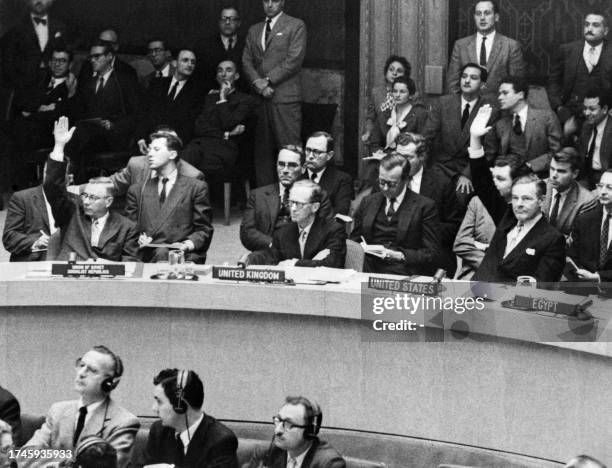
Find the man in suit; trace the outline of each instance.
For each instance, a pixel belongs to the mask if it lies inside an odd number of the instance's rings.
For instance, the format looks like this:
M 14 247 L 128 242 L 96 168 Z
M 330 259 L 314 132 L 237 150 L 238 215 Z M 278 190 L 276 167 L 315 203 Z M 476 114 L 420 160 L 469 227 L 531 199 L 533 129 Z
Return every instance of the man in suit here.
M 75 389 L 79 395 L 79 400 L 58 402 L 52 405 L 42 426 L 23 447 L 31 449 L 49 449 L 74 452 L 81 441 L 88 436 L 96 435 L 108 441 L 117 451 L 117 467 L 124 468 L 128 464 L 133 443 L 140 424 L 136 417 L 113 400 L 110 395 L 119 383 L 124 371 L 123 363 L 119 357 L 105 346 L 99 345 L 93 347 L 76 361 Z M 30 467 L 43 467 L 55 462 L 65 462 L 66 458 L 26 458 L 27 453 L 23 451 L 23 456 L 18 459 L 19 466 Z
M 44 193 L 48 198 L 56 224 L 60 229 L 60 247 L 56 259 L 67 260 L 71 252 L 76 253 L 77 259 L 82 260 L 101 258 L 114 261 L 137 261 L 137 231 L 133 222 L 122 216 L 109 210 L 113 202 L 113 187 L 109 178 L 103 177 L 91 179 L 80 195 L 80 199 L 67 191 L 65 182 L 66 166 L 64 150 L 76 128 L 69 129 L 67 117 L 61 117 L 56 124 L 54 131 L 55 145 L 47 162 L 47 169 L 43 187 Z
M 608 33 L 608 19 L 600 12 L 590 11 L 585 15 L 584 26 L 584 39 L 561 45 L 552 63 L 547 90 L 551 106 L 557 113 L 568 135 L 574 132 L 578 125 L 576 120 L 580 121 L 582 117 L 582 107 L 585 91 L 594 88 L 600 88 L 609 93 L 612 83 L 612 49 L 606 40 Z
M 253 252 L 247 257 L 247 264 L 277 264 L 285 266 L 296 266 L 313 267 L 322 266 L 340 268 L 344 266 L 346 251 L 346 232 L 344 225 L 333 219 L 319 218 L 318 213 L 323 197 L 322 188 L 314 182 L 307 180 L 298 180 L 291 186 L 289 202 L 291 222 L 274 232 L 272 246 L 266 249 Z
M 151 73 L 143 77 L 142 82 L 143 86 L 147 88 L 158 79 L 172 77 L 174 74 L 175 67 L 172 63 L 172 54 L 166 45 L 166 40 L 161 38 L 153 38 L 147 42 L 147 56 L 154 69 Z
M 535 175 L 531 174 L 517 178 L 512 184 L 512 208 L 517 222 L 513 225 L 498 226 L 480 266 L 472 278 L 473 281 L 501 282 L 515 282 L 519 276 L 531 276 L 539 283 L 552 283 L 560 280 L 565 262 L 565 238 L 559 231 L 548 223 L 541 212 L 547 185 Z
M 369 244 L 384 245 L 381 257 L 369 254 L 365 256 L 364 272 L 385 273 L 403 275 L 433 275 L 436 269 L 442 266 L 439 258 L 441 249 L 439 238 L 440 225 L 436 205 L 433 200 L 413 192 L 409 187 L 411 166 L 406 157 L 398 154 L 391 154 L 382 158 L 379 169 L 379 180 L 380 192 L 374 193 L 364 198 L 360 204 L 354 216 L 354 226 L 350 238 L 358 243 L 364 241 Z
M 612 169 L 607 169 L 601 176 L 600 181 L 597 185 L 598 191 L 598 204 L 590 210 L 579 214 L 575 219 L 571 234 L 571 242 L 568 252 L 568 256 L 579 268 L 567 275 L 570 280 L 582 281 L 594 283 L 608 282 L 612 281 L 612 250 L 610 245 L 612 230 L 609 225 L 612 218 Z
M 127 195 L 126 214 L 137 223 L 137 231 L 141 233 L 138 243 L 140 247 L 139 256 L 144 262 L 155 262 L 167 260 L 169 249 L 165 247 L 148 247 L 149 244 L 172 244 L 173 248 L 183 250 L 185 254 L 185 259 L 199 263 L 204 263 L 213 232 L 211 221 L 211 209 L 208 197 L 208 187 L 205 182 L 190 177 L 186 177 L 178 172 L 177 163 L 179 153 L 182 148 L 182 141 L 174 134 L 164 131 L 152 134 L 147 156 L 151 169 L 156 171 L 156 178 L 150 178 L 137 185 L 131 185 Z
M 224 425 L 201 410 L 204 400 L 204 390 L 203 383 L 195 372 L 190 370 L 164 369 L 154 379 L 153 410 L 160 419 L 151 425 L 145 455 L 145 464 L 163 467 L 179 466 L 188 468 L 205 467 L 238 468 L 236 453 L 238 442 L 234 433 Z
M 329 133 L 322 131 L 318 131 L 309 136 L 306 142 L 305 153 L 306 156 L 304 177 L 320 185 L 329 198 L 333 208 L 334 214 L 339 214 L 348 215 L 353 194 L 353 181 L 350 175 L 336 168 L 332 161 L 334 154 L 334 139 Z
M 263 8 L 266 15 L 266 21 L 251 26 L 248 33 L 242 59 L 243 69 L 255 92 L 262 97 L 263 102 L 258 120 L 257 138 L 255 144 L 256 184 L 260 187 L 274 182 L 274 157 L 277 148 L 289 144 L 299 144 L 301 137 L 301 87 L 299 74 L 301 70 L 306 50 L 306 27 L 302 20 L 292 17 L 283 12 L 285 0 L 263 0 Z
M 323 416 L 319 405 L 301 396 L 288 396 L 277 415 L 273 417 L 274 429 L 274 436 L 270 448 L 266 450 L 256 450 L 251 459 L 248 468 L 257 468 L 264 466 L 271 468 L 344 468 L 346 464 L 341 454 L 328 443 L 318 438 Z
M 136 70 L 130 65 L 119 58 L 117 55 L 120 46 L 117 33 L 112 29 L 102 30 L 98 36 L 98 41 L 103 43 L 109 46 L 113 53 L 113 57 L 111 63 L 112 68 L 118 72 L 127 76 L 133 79 L 137 78 Z M 84 61 L 81 67 L 78 78 L 79 81 L 87 81 L 91 76 L 95 76 L 96 71 L 92 67 L 92 62 L 88 61 Z
M 235 84 L 239 76 L 236 64 L 230 60 L 223 60 L 217 64 L 216 76 L 218 89 L 211 90 L 204 100 L 204 106 L 199 108 L 200 113 L 195 122 L 194 138 L 183 150 L 181 157 L 205 173 L 207 177 L 223 176 L 227 180 L 230 176 L 235 166 L 239 151 L 239 137 L 245 130 L 245 125 L 254 105 L 253 99 L 248 95 L 236 89 Z
M 612 166 L 612 120 L 608 116 L 611 102 L 609 93 L 604 91 L 600 88 L 594 88 L 586 92 L 583 103 L 583 111 L 585 119 L 578 141 L 578 150 L 584 161 L 584 169 L 580 175 L 579 180 L 587 189 L 593 190 L 598 182 L 602 173 Z
M 12 436 L 16 446 L 21 446 L 21 428 L 20 407 L 19 403 L 13 394 L 0 386 L 0 420 L 4 421 L 10 425 L 12 429 Z
M 35 87 L 46 75 L 53 42 L 60 40 L 66 40 L 66 26 L 52 16 L 49 12 L 54 0 L 27 0 L 29 12 L 18 25 L 8 32 L 4 38 L 3 59 L 4 74 L 8 85 L 14 88 L 28 88 Z
M 493 0 L 476 1 L 474 8 L 474 19 L 477 31 L 475 35 L 462 38 L 456 41 L 453 48 L 448 68 L 448 93 L 456 93 L 460 92 L 459 73 L 463 66 L 468 63 L 476 63 L 488 70 L 487 82 L 483 93 L 495 95 L 503 77 L 507 75 L 522 77 L 526 74 L 526 68 L 520 44 L 515 40 L 507 37 L 496 31 L 496 24 L 499 20 L 499 10 L 497 1 Z
M 551 161 L 546 194 L 542 209 L 550 224 L 567 236 L 569 235 L 575 218 L 581 213 L 589 210 L 596 205 L 596 197 L 589 191 L 576 182 L 582 166 L 582 162 L 578 152 L 573 148 L 567 147 L 554 154 Z
M 407 158 L 410 165 L 410 181 L 408 187 L 413 192 L 429 198 L 435 202 L 439 213 L 439 219 L 438 236 L 441 249 L 439 253 L 439 258 L 442 266 L 447 272 L 448 277 L 453 278 L 456 268 L 456 258 L 451 249 L 464 212 L 457 199 L 454 182 L 446 170 L 438 164 L 428 164 L 428 151 L 426 138 L 422 135 L 410 133 L 401 133 L 397 140 L 397 153 Z
M 145 99 L 145 107 L 140 112 L 139 121 L 136 131 L 137 144 L 142 154 L 147 154 L 147 147 L 145 139 L 160 124 L 168 125 L 175 130 L 181 140 L 189 141 L 193 134 L 194 122 L 202 107 L 204 95 L 200 86 L 193 76 L 196 65 L 196 57 L 193 51 L 186 49 L 181 49 L 178 54 L 176 67 L 171 77 L 156 79 L 148 88 Z

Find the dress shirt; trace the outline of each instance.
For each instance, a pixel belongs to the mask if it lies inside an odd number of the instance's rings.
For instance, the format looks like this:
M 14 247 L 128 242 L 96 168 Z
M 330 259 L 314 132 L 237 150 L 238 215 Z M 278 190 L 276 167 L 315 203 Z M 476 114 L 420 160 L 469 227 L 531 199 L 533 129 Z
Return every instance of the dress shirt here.
M 494 29 L 490 34 L 484 36 L 479 32 L 476 33 L 476 54 L 477 60 L 480 56 L 480 51 L 483 37 L 486 37 L 485 45 L 487 64 L 489 64 L 492 47 L 496 32 Z
M 106 400 L 104 399 L 87 405 L 87 413 L 85 419 L 85 426 L 95 410 L 103 404 Z M 79 416 L 79 410 L 77 410 L 77 413 L 74 422 L 74 427 L 76 428 Z M 82 408 L 84 405 L 81 397 L 78 402 L 78 409 Z
M 109 68 L 108 72 L 107 70 L 103 75 L 101 75 L 103 81 L 102 82 L 100 89 L 98 89 L 98 86 L 96 82 L 96 92 L 98 92 L 105 86 L 107 82 L 109 77 L 113 70 L 113 68 Z M 98 77 L 101 76 L 97 74 L 94 76 Z
M 512 117 L 512 121 L 514 124 L 515 116 L 518 115 L 520 119 L 521 127 L 523 134 L 525 133 L 525 129 L 526 125 L 528 110 L 528 106 L 526 105 L 517 113 L 513 113 Z
M 227 37 L 223 35 L 220 35 L 223 46 L 227 52 L 230 44 L 230 40 L 233 47 L 235 47 L 237 43 L 237 36 L 236 34 L 230 37 Z M 264 28 L 265 30 L 265 25 Z
M 96 219 L 92 219 L 91 240 L 91 244 L 93 247 L 97 247 L 99 242 L 99 238 L 102 231 L 105 225 L 109 215 L 108 210 L 107 213 L 101 217 Z
M 184 454 L 187 454 L 189 444 L 195 432 L 202 421 L 204 416 L 203 412 L 198 419 L 187 429 L 176 435 L 181 438 L 180 439 L 183 445 L 184 449 Z
M 608 115 L 597 125 L 597 136 L 595 142 L 595 146 L 593 154 L 592 163 L 592 169 L 598 170 L 602 169 L 600 153 L 601 145 L 605 127 L 608 120 Z M 586 148 L 590 148 L 593 140 L 593 136 L 591 131 L 588 147 Z
M 50 81 L 50 87 L 54 89 L 55 88 L 66 81 L 67 79 L 67 77 L 63 77 L 57 78 L 52 77 Z
M 302 465 L 308 451 L 311 448 L 312 444 L 310 444 L 300 455 L 294 458 L 296 462 L 294 466 L 296 468 L 301 468 Z M 287 466 L 291 466 L 289 464 L 291 457 L 288 452 L 287 454 Z
M 604 207 L 603 210 L 602 220 L 600 224 L 600 231 L 599 231 L 601 234 L 603 227 L 603 223 L 606 221 L 607 217 L 607 211 Z M 608 235 L 608 240 L 607 244 L 608 248 L 609 248 L 611 240 L 612 240 L 612 225 L 609 224 Z M 612 224 L 612 217 L 607 221 Z
M 422 165 L 418 172 L 411 177 L 410 184 L 410 189 L 415 193 L 420 193 L 421 184 L 422 180 L 423 172 L 423 167 Z
M 262 33 L 261 40 L 262 49 L 265 51 L 266 49 L 266 45 L 265 34 L 267 17 L 264 21 L 264 25 Z M 274 27 L 278 19 L 283 13 L 282 10 L 281 12 L 272 18 L 271 17 L 270 26 L 271 32 L 270 34 L 272 35 Z
M 396 196 L 394 204 L 393 203 L 394 212 L 397 212 L 397 210 L 401 204 L 405 196 L 407 188 L 407 185 L 405 185 L 401 193 Z M 391 204 L 390 199 L 386 197 L 386 204 L 385 213 L 387 213 Z
M 518 231 L 518 224 L 509 231 L 506 237 L 506 246 L 504 254 L 504 258 L 516 247 L 533 227 L 541 218 L 543 214 L 538 213 L 535 217 L 527 221 L 523 222 L 523 226 L 520 233 Z
M 560 195 L 557 216 L 557 222 L 558 220 L 560 215 L 565 201 L 570 190 L 569 188 L 560 193 L 557 189 L 553 188 L 552 189 L 551 206 L 550 206 L 548 214 L 549 216 L 549 220 L 552 213 L 552 211 L 554 207 L 556 194 L 559 193 Z
M 587 67 L 590 73 L 592 70 L 594 65 L 598 64 L 599 60 L 603 47 L 603 42 L 598 45 L 594 47 L 589 44 L 586 40 L 583 50 L 583 58 Z M 595 49 L 592 55 L 591 53 L 591 49 Z
M 169 77 L 170 75 L 170 65 L 168 62 L 162 69 L 160 72 L 161 72 L 161 77 Z M 157 73 L 157 70 L 156 71 Z
M 160 174 L 158 174 L 158 195 L 160 195 L 163 187 L 162 179 L 165 177 L 168 179 L 165 186 L 166 194 L 166 200 L 169 195 L 173 186 L 175 185 L 178 173 L 178 169 L 174 169 L 170 174 L 163 176 Z
M 45 49 L 49 39 L 49 20 L 48 15 L 40 16 L 31 14 L 31 19 L 38 41 L 41 52 Z M 39 24 L 34 21 L 34 17 L 38 17 L 44 20 L 46 24 Z
M 50 204 L 47 199 L 47 198 L 45 193 L 43 189 L 43 196 L 45 203 L 47 213 L 49 222 L 49 227 L 50 235 L 54 234 L 57 230 L 58 229 L 55 224 L 55 220 L 53 216 L 52 210 Z
M 315 172 L 309 169 L 308 170 L 308 175 L 309 179 L 315 183 L 320 184 L 320 180 L 326 169 L 326 167 L 323 168 L 323 169 L 318 172 L 314 173 Z M 313 173 L 316 174 L 315 179 L 311 178 L 313 177 Z
M 178 83 L 177 86 L 176 90 L 174 94 L 173 99 L 175 99 L 179 94 L 185 84 L 187 80 L 177 80 L 174 76 L 172 79 L 169 87 L 167 92 L 168 96 L 176 83 Z

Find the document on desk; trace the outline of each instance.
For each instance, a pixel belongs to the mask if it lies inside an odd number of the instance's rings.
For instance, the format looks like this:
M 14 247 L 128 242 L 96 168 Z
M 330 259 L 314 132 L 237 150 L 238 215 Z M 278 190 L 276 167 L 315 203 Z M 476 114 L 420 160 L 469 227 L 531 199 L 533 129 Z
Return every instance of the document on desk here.
M 361 245 L 365 253 L 376 256 L 380 258 L 384 258 L 386 254 L 386 249 L 383 245 L 379 244 L 368 244 L 362 236 L 362 240 Z
M 324 267 L 287 267 L 285 269 L 287 278 L 292 279 L 297 284 L 337 284 L 347 282 L 352 276 L 356 274 L 355 270 L 347 269 L 349 270 Z

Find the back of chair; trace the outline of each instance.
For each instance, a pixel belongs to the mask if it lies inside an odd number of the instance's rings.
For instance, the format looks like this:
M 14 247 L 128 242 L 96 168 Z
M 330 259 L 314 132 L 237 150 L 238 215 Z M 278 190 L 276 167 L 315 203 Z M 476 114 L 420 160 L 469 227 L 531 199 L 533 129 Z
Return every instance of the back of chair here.
M 352 269 L 359 272 L 363 272 L 363 266 L 365 254 L 363 249 L 360 244 L 347 238 L 346 243 L 347 249 L 344 268 L 348 269 Z

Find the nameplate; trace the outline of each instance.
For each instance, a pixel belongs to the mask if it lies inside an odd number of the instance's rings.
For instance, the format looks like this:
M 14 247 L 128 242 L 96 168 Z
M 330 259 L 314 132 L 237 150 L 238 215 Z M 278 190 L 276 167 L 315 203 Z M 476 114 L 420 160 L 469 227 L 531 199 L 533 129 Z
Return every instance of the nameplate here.
M 430 282 L 426 283 L 420 282 L 414 282 L 407 280 L 399 280 L 376 277 L 368 277 L 368 287 L 372 289 L 390 291 L 421 295 L 434 296 L 438 294 L 438 288 L 439 284 L 435 282 Z
M 583 311 L 592 303 L 592 300 L 588 297 L 565 295 L 569 300 L 558 301 L 550 297 L 540 296 L 536 297 L 517 294 L 514 299 L 514 305 L 535 311 L 561 315 L 574 316 Z
M 262 282 L 285 282 L 285 272 L 281 270 L 257 269 L 248 269 L 237 267 L 224 267 L 212 266 L 212 275 L 213 279 L 239 281 Z
M 59 264 L 52 264 L 52 268 L 51 271 L 52 275 L 60 275 L 66 277 L 98 277 L 121 276 L 125 276 L 125 265 L 121 264 L 76 263 L 72 264 L 64 263 Z

